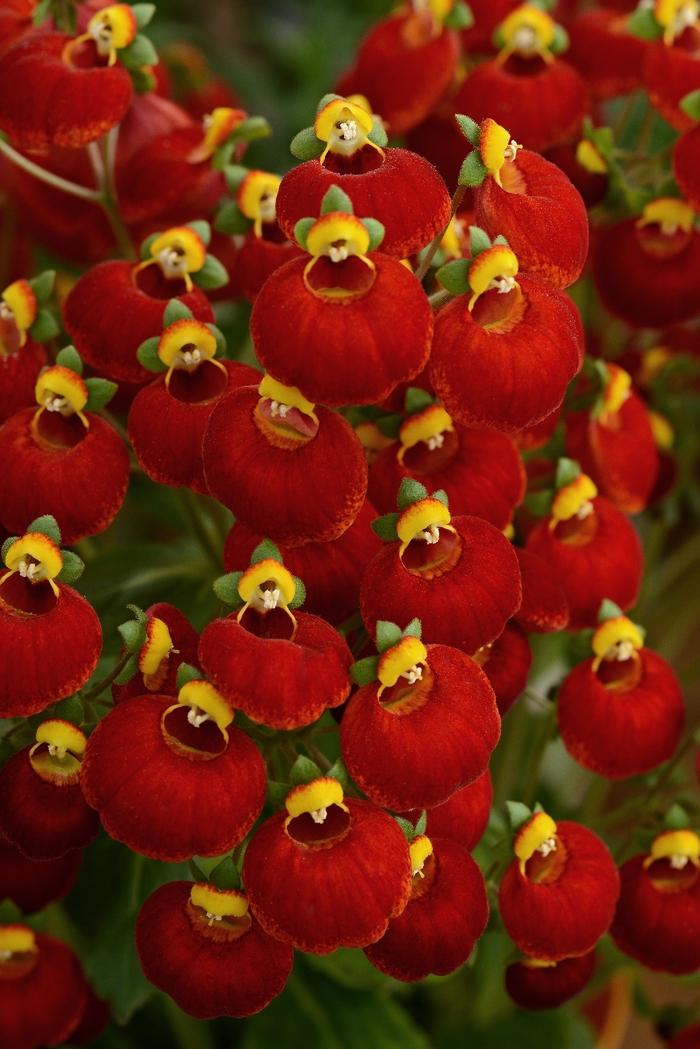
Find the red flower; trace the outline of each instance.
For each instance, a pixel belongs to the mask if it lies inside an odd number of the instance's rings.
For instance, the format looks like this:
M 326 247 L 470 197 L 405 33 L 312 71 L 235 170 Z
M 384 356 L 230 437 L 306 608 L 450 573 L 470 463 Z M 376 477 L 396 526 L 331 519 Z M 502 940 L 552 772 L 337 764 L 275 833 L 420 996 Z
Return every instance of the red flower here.
M 627 31 L 627 17 L 608 7 L 576 15 L 569 27 L 570 47 L 567 53 L 567 60 L 578 69 L 594 99 L 603 100 L 629 94 L 639 89 L 641 85 L 643 64 L 648 47 L 648 43 Z
M 532 652 L 527 638 L 515 619 L 511 619 L 506 624 L 502 633 L 491 643 L 483 646 L 475 652 L 473 658 L 484 671 L 494 691 L 500 715 L 504 717 L 520 696 L 526 687 L 532 659 Z
M 505 975 L 505 984 L 508 994 L 519 1007 L 531 1010 L 554 1009 L 580 994 L 592 977 L 596 963 L 595 951 L 591 951 L 578 957 L 566 958 L 558 962 L 542 962 L 535 958 L 526 958 L 508 966 Z
M 245 1017 L 262 1010 L 283 988 L 291 971 L 294 958 L 292 948 L 267 935 L 250 912 L 245 895 L 236 891 L 218 891 L 210 884 L 175 881 L 162 886 L 147 899 L 138 916 L 135 928 L 135 940 L 141 966 L 147 978 L 157 987 L 169 994 L 184 1012 L 203 1020 L 222 1016 Z
M 461 845 L 470 852 L 474 849 L 481 839 L 488 823 L 493 795 L 491 776 L 488 768 L 477 780 L 457 791 L 443 804 L 427 811 L 426 831 L 432 839 L 439 838 L 446 838 Z M 415 824 L 421 814 L 418 809 L 401 814 Z
M 612 921 L 619 892 L 618 871 L 606 846 L 595 834 L 582 825 L 568 821 L 555 822 L 544 812 L 538 812 L 519 831 L 515 840 L 516 857 L 507 868 L 499 889 L 500 912 L 506 930 L 520 950 L 543 961 L 560 961 L 568 957 L 588 953 L 608 929 Z
M 411 896 L 402 914 L 392 919 L 383 938 L 365 948 L 365 954 L 375 967 L 385 974 L 404 981 L 422 980 L 429 974 L 446 975 L 456 969 L 467 960 L 487 923 L 489 911 L 484 880 L 477 864 L 462 847 L 454 841 L 418 835 L 410 844 L 413 875 Z
M 254 834 L 244 854 L 243 877 L 251 910 L 267 933 L 304 951 L 319 954 L 331 953 L 338 947 L 364 947 L 378 940 L 385 932 L 390 920 L 402 912 L 411 894 L 411 868 L 408 846 L 402 830 L 392 817 L 367 801 L 343 796 L 341 785 L 334 779 L 318 779 L 309 784 L 294 788 L 286 798 L 286 809 L 266 821 Z
M 0 299 L 0 424 L 21 409 L 33 405 L 35 385 L 41 368 L 48 363 L 45 348 L 27 333 L 36 318 L 37 302 L 33 291 L 27 280 L 19 279 L 5 288 Z
M 17 848 L 9 843 L 0 832 L 0 897 L 12 900 L 24 914 L 32 914 L 41 911 L 50 903 L 64 898 L 71 890 L 82 862 L 82 852 L 74 849 L 56 860 L 33 861 L 24 856 Z
M 668 1049 L 698 1049 L 700 1046 L 700 1024 L 693 1024 L 676 1035 L 668 1044 Z
M 20 849 L 28 858 L 39 861 L 57 859 L 71 850 L 85 847 L 93 841 L 99 829 L 99 817 L 86 803 L 79 784 L 80 766 L 86 743 L 84 732 L 70 723 L 56 718 L 41 723 L 36 733 L 37 743 L 18 752 L 0 769 L 0 827 L 9 841 Z
M 696 28 L 682 26 L 679 36 L 674 40 L 672 31 L 669 39 L 665 37 L 648 45 L 643 66 L 643 85 L 646 89 L 651 104 L 676 131 L 685 132 L 693 126 L 693 119 L 681 109 L 679 104 L 686 95 L 700 88 L 700 35 Z M 669 17 L 674 18 L 676 13 L 673 5 L 668 6 Z
M 543 633 L 556 632 L 567 628 L 569 620 L 568 606 L 554 568 L 527 549 L 514 548 L 520 566 L 522 585 L 522 602 L 514 618 L 524 631 L 529 632 Z
M 111 691 L 115 703 L 152 692 L 162 695 L 178 696 L 176 681 L 179 667 L 183 662 L 200 669 L 197 652 L 199 636 L 185 615 L 175 606 L 163 602 L 155 604 L 146 609 L 148 642 L 140 651 L 138 656 L 139 672 L 124 685 L 112 684 Z
M 653 842 L 650 853 L 633 856 L 622 866 L 620 899 L 610 933 L 618 948 L 650 969 L 679 975 L 693 973 L 700 967 L 700 841 L 694 832 L 687 830 L 662 832 Z
M 91 734 L 81 772 L 81 784 L 88 803 L 97 810 L 109 835 L 148 857 L 175 862 L 197 855 L 220 856 L 243 839 L 259 815 L 265 799 L 266 779 L 261 753 L 242 731 L 231 726 L 234 713 L 208 682 L 192 680 L 180 690 L 179 701 L 172 705 L 172 697 L 144 696 L 123 701 L 102 720 Z
M 232 276 L 239 283 L 244 296 L 253 304 L 269 275 L 285 263 L 303 255 L 295 240 L 289 240 L 277 223 L 276 212 L 276 199 L 281 177 L 259 170 L 251 170 L 243 178 L 236 192 L 236 203 L 241 214 L 254 222 L 237 251 Z

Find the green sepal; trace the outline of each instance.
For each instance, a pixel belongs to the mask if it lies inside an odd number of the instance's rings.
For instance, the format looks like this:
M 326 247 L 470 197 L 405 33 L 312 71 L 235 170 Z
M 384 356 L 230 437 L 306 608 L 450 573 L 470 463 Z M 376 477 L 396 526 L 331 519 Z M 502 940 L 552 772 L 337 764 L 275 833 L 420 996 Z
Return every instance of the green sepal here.
M 216 347 L 215 356 L 218 357 L 226 356 L 227 344 L 224 334 L 216 325 L 206 322 L 205 325 L 210 331 L 216 340 Z
M 62 553 L 63 564 L 61 570 L 56 577 L 56 581 L 68 584 L 75 582 L 82 574 L 85 568 L 85 564 L 77 554 L 65 549 Z
M 230 193 L 236 193 L 244 179 L 249 174 L 249 169 L 242 165 L 235 164 L 231 165 L 226 165 L 223 172 L 227 187 Z
M 131 655 L 121 672 L 115 680 L 116 685 L 122 685 L 127 683 L 138 673 L 138 663 L 135 655 Z
M 276 808 L 280 808 L 284 806 L 285 800 L 291 789 L 290 784 L 274 781 L 268 781 L 267 786 L 267 801 Z
M 241 598 L 238 592 L 238 585 L 244 573 L 240 571 L 224 575 L 216 579 L 213 584 L 213 589 L 216 595 L 222 602 L 235 608 L 242 608 L 245 602 Z
M 515 832 L 527 823 L 532 817 L 533 813 L 528 806 L 520 802 L 507 800 L 506 806 L 511 829 Z
M 700 89 L 689 92 L 679 101 L 679 107 L 687 116 L 696 121 L 700 120 Z
M 352 788 L 352 783 L 343 760 L 340 756 L 327 772 L 326 776 L 337 780 L 342 787 L 345 794 Z
M 570 40 L 569 35 L 564 27 L 558 23 L 555 24 L 553 40 L 549 46 L 549 51 L 555 55 L 561 55 L 570 47 Z
M 350 668 L 350 675 L 353 681 L 359 686 L 369 685 L 378 680 L 378 674 L 379 656 L 369 656 L 358 661 L 352 664 Z
M 615 145 L 613 130 L 609 126 L 595 127 L 588 116 L 583 119 L 582 132 L 584 138 L 593 143 L 598 151 L 609 164 L 613 160 L 612 156 Z
M 168 367 L 159 357 L 158 352 L 159 337 L 153 337 L 146 340 L 138 347 L 137 354 L 137 358 L 141 365 L 148 370 L 155 373 L 158 372 L 166 371 Z
M 467 115 L 461 114 L 455 114 L 455 118 L 459 125 L 460 129 L 469 142 L 477 149 L 480 143 L 481 131 L 479 124 Z
M 40 0 L 40 3 L 37 5 L 32 14 L 32 21 L 34 26 L 38 28 L 42 25 L 43 21 L 47 18 L 51 10 L 53 0 Z
M 473 187 L 480 186 L 488 175 L 488 169 L 483 162 L 479 153 L 477 150 L 473 150 L 466 157 L 462 164 L 458 179 L 458 184 Z
M 118 630 L 128 651 L 133 654 L 137 653 L 145 643 L 147 639 L 146 631 L 143 625 L 136 620 L 132 619 L 118 626 Z
M 138 32 L 133 41 L 125 47 L 118 50 L 118 58 L 126 68 L 138 70 L 146 66 L 153 66 L 158 64 L 159 59 L 155 48 L 150 39 Z
M 223 860 L 210 871 L 209 876 L 209 882 L 216 888 L 222 891 L 232 890 L 241 891 L 242 885 L 240 874 L 233 860 L 232 855 L 226 855 Z
M 395 541 L 399 538 L 396 527 L 400 514 L 396 513 L 388 513 L 371 522 L 371 528 L 379 538 L 386 542 L 391 542 Z
M 290 145 L 290 152 L 298 159 L 302 161 L 308 161 L 318 158 L 323 152 L 326 147 L 326 143 L 319 139 L 316 135 L 313 126 L 304 129 L 295 135 Z
M 476 226 L 469 226 L 470 240 L 470 253 L 474 259 L 480 254 L 492 247 L 492 242 L 484 230 Z
M 530 493 L 524 497 L 523 504 L 524 508 L 537 517 L 544 517 L 550 513 L 552 503 L 555 493 L 554 489 L 546 489 L 542 491 Z
M 60 327 L 51 312 L 46 309 L 39 309 L 33 323 L 28 330 L 32 338 L 38 342 L 45 342 L 57 336 L 60 331 Z
M 56 274 L 56 270 L 46 270 L 35 277 L 28 279 L 28 283 L 32 289 L 37 302 L 41 304 L 47 301 L 50 297 L 52 293 Z
M 82 703 L 78 695 L 72 695 L 61 700 L 54 706 L 52 716 L 64 720 L 68 721 L 79 727 L 84 721 L 84 713 Z
M 434 399 L 431 394 L 421 388 L 413 387 L 409 387 L 406 393 L 405 400 L 405 412 L 407 416 L 421 413 L 434 403 Z
M 320 214 L 321 216 L 334 212 L 341 212 L 353 215 L 354 211 L 352 202 L 348 195 L 336 184 L 332 184 L 323 196 L 320 207 Z
M 214 228 L 221 233 L 231 235 L 242 235 L 248 232 L 254 224 L 254 220 L 247 218 L 241 211 L 236 201 L 230 200 L 224 203 L 219 210 L 214 221 Z
M 323 777 L 323 773 L 317 764 L 304 755 L 299 755 L 296 760 L 290 772 L 290 781 L 293 786 L 307 785 L 315 780 Z
M 112 399 L 118 390 L 118 384 L 109 380 L 103 378 L 93 377 L 85 380 L 85 385 L 88 391 L 88 399 L 84 408 L 85 411 L 96 411 L 106 406 Z
M 494 239 L 492 243 L 493 246 L 502 246 L 510 248 L 508 240 L 502 234 L 498 234 Z
M 13 544 L 21 537 L 17 536 L 10 536 L 4 541 L 2 545 L 1 552 L 2 561 L 6 564 L 5 559 L 8 551 Z
M 246 119 L 237 125 L 229 137 L 229 142 L 251 142 L 272 136 L 272 129 L 266 118 L 260 115 L 254 115 Z
M 141 261 L 150 261 L 153 257 L 150 251 L 150 246 L 156 239 L 162 235 L 162 231 L 150 235 L 141 243 L 140 250 L 140 255 Z
M 229 275 L 226 269 L 220 261 L 211 254 L 207 254 L 205 258 L 204 264 L 200 270 L 191 274 L 192 281 L 199 287 L 204 290 L 214 290 L 224 286 L 229 282 Z
M 204 220 L 194 220 L 185 224 L 186 228 L 190 228 L 200 239 L 205 246 L 209 246 L 211 239 L 211 227 L 208 221 Z
M 380 620 L 376 625 L 376 645 L 380 655 L 399 644 L 403 637 L 402 632 L 399 626 L 393 622 Z
M 425 834 L 427 823 L 427 812 L 424 808 L 416 824 L 414 830 L 416 836 Z
M 383 241 L 385 234 L 385 228 L 383 224 L 374 218 L 363 218 L 361 221 L 370 236 L 370 240 L 367 251 L 373 251 L 377 249 Z
M 429 494 L 427 489 L 424 485 L 410 477 L 404 477 L 401 483 L 397 498 L 397 504 L 398 508 L 401 513 L 419 501 L 429 498 Z
M 452 9 L 443 20 L 443 24 L 449 29 L 458 30 L 471 28 L 474 24 L 474 15 L 469 5 L 461 0 L 457 0 Z
M 449 262 L 438 269 L 435 275 L 439 284 L 446 290 L 455 295 L 465 294 L 470 291 L 469 276 L 472 260 L 466 259 L 457 259 Z
M 533 806 L 533 815 L 544 811 L 543 807 L 539 801 L 537 801 Z
M 581 468 L 578 462 L 572 459 L 563 457 L 558 460 L 555 478 L 555 486 L 558 491 L 564 487 L 574 482 L 582 473 Z
M 310 230 L 317 220 L 311 217 L 306 217 L 301 219 L 295 224 L 294 231 L 294 236 L 297 242 L 302 249 L 307 251 L 307 237 Z
M 176 322 L 183 320 L 194 320 L 194 315 L 190 309 L 182 302 L 176 298 L 172 298 L 168 302 L 165 308 L 163 316 L 163 329 L 166 329 Z
M 127 71 L 131 79 L 134 92 L 140 95 L 155 91 L 158 85 L 155 77 L 150 67 L 144 67 L 140 68 L 129 68 Z
M 430 498 L 435 499 L 439 501 L 449 509 L 449 498 L 445 490 L 438 490 L 433 492 Z
M 663 28 L 656 20 L 653 14 L 653 11 L 647 8 L 638 8 L 628 16 L 625 27 L 627 32 L 632 35 L 644 40 L 653 40 L 663 35 Z
M 413 824 L 408 820 L 400 816 L 394 815 L 394 818 L 402 830 L 409 844 L 414 838 L 416 833 Z
M 26 529 L 26 533 L 37 532 L 44 535 L 60 547 L 61 541 L 61 533 L 55 517 L 51 515 L 42 515 L 31 522 Z
M 188 861 L 189 868 L 195 882 L 205 883 L 208 879 L 192 857 Z
M 375 121 L 371 130 L 367 136 L 367 140 L 382 149 L 386 148 L 388 144 L 388 136 L 384 127 L 379 122 Z
M 671 807 L 664 818 L 663 825 L 666 830 L 681 830 L 690 828 L 690 819 L 687 812 L 680 804 L 676 802 Z
M 144 29 L 151 21 L 156 11 L 156 5 L 149 3 L 139 3 L 132 5 L 131 9 L 136 21 L 139 30 Z
M 295 584 L 295 594 L 293 599 L 289 603 L 287 607 L 291 610 L 296 610 L 302 606 L 306 599 L 306 590 L 305 585 L 299 577 L 293 576 Z
M 529 4 L 547 13 L 551 13 L 557 0 L 528 0 Z
M 81 377 L 83 371 L 83 363 L 81 358 L 74 346 L 70 345 L 60 350 L 56 358 L 56 364 L 69 369 Z
M 145 627 L 148 620 L 146 614 L 140 607 L 133 603 L 129 603 L 126 607 L 132 612 L 136 620 L 140 623 Z
M 401 634 L 401 638 L 414 637 L 420 639 L 422 635 L 422 624 L 420 619 L 416 617 L 412 620 L 409 623 L 404 629 Z
M 382 434 L 386 437 L 393 440 L 398 439 L 400 428 L 404 421 L 404 417 L 399 413 L 394 413 L 382 416 L 374 420 L 377 427 Z
M 201 672 L 195 667 L 183 661 L 178 668 L 176 676 L 176 687 L 179 692 L 189 681 L 201 679 Z
M 251 567 L 267 559 L 271 559 L 283 564 L 283 561 L 281 553 L 277 546 L 269 539 L 265 539 L 253 550 L 249 563 Z
M 345 97 L 332 92 L 324 95 L 320 100 L 316 108 L 316 116 L 332 101 L 337 100 L 346 101 Z
M 610 619 L 620 617 L 624 615 L 623 610 L 615 603 L 611 600 L 606 598 L 601 603 L 597 618 L 599 623 L 603 623 Z

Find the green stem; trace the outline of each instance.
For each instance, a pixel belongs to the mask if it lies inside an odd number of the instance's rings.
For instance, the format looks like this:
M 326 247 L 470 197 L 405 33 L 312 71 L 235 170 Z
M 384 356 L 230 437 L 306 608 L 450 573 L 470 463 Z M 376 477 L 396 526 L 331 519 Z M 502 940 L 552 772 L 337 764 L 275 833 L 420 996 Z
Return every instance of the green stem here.
M 128 260 L 136 262 L 137 256 L 127 229 L 118 211 L 115 185 L 114 168 L 116 153 L 116 138 L 113 130 L 99 142 L 88 143 L 87 150 L 100 192 L 99 202 L 111 226 L 121 254 Z
M 523 802 L 530 807 L 535 799 L 540 776 L 541 769 L 548 744 L 551 739 L 553 729 L 556 722 L 556 706 L 551 704 L 550 709 L 544 717 L 536 747 L 530 762 L 527 780 L 523 793 Z
M 89 701 L 100 696 L 105 689 L 115 681 L 125 667 L 132 654 L 127 650 L 120 658 L 114 668 L 108 675 L 95 685 L 89 689 L 81 692 L 80 694 L 83 701 Z
M 309 740 L 305 739 L 303 742 L 304 747 L 306 748 L 310 756 L 322 769 L 326 771 L 332 767 L 332 763 L 325 754 L 321 751 L 319 747 Z
M 436 311 L 456 297 L 453 293 L 444 289 L 431 295 L 428 298 L 429 303 L 433 311 Z
M 102 192 L 98 190 L 93 190 L 62 178 L 50 172 L 28 159 L 0 138 L 0 152 L 4 153 L 12 162 L 35 177 L 66 192 L 92 202 L 102 203 Z
M 221 554 L 213 541 L 196 495 L 190 488 L 179 488 L 180 501 L 185 517 L 192 532 L 217 573 L 220 573 L 222 569 Z
M 467 187 L 462 185 L 457 188 L 452 199 L 452 207 L 450 219 L 446 226 L 433 240 L 428 247 L 425 255 L 417 270 L 415 272 L 415 276 L 418 281 L 422 281 L 429 268 L 433 258 L 439 247 L 452 219 L 456 213 Z

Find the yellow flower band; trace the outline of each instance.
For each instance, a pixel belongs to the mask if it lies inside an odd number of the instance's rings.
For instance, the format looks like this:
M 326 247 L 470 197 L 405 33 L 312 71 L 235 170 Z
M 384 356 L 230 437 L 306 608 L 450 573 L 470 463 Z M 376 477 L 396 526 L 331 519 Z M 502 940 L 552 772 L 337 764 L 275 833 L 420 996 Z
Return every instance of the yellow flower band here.
M 440 243 L 440 248 L 450 259 L 458 259 L 462 257 L 462 243 L 464 239 L 464 231 L 462 222 L 454 216 L 451 220 L 444 234 Z
M 139 669 L 144 675 L 152 675 L 156 673 L 163 661 L 173 649 L 173 644 L 168 627 L 162 620 L 154 617 L 148 620 L 145 626 L 147 640 L 140 649 L 137 660 Z
M 160 360 L 169 367 L 165 381 L 168 388 L 173 370 L 180 369 L 193 373 L 204 361 L 210 361 L 228 375 L 224 364 L 214 359 L 217 349 L 216 338 L 206 324 L 193 319 L 183 319 L 173 323 L 164 331 L 159 340 L 157 350 Z
M 692 26 L 697 22 L 700 11 L 700 5 L 694 0 L 655 0 L 654 7 L 654 18 L 664 29 L 663 39 L 666 46 L 671 46 L 677 36 L 681 35 L 686 28 Z
M 219 146 L 223 144 L 236 127 L 246 119 L 246 115 L 244 111 L 227 107 L 217 107 L 203 118 L 203 126 L 204 136 L 202 142 L 191 151 L 187 158 L 188 162 L 193 164 L 202 162 L 210 158 Z
M 108 66 L 114 65 L 117 59 L 116 51 L 125 47 L 132 43 L 138 32 L 138 23 L 129 4 L 116 4 L 102 9 L 89 20 L 87 27 L 87 32 L 81 39 L 93 39 L 98 52 L 101 56 L 109 56 Z
M 33 290 L 26 280 L 20 278 L 2 291 L 0 306 L 0 319 L 14 321 L 20 333 L 20 347 L 26 343 L 27 331 L 35 321 L 37 312 L 37 303 Z
M 544 812 L 538 812 L 519 830 L 514 843 L 514 852 L 519 861 L 521 873 L 525 876 L 525 868 L 527 861 L 537 852 L 541 852 L 545 856 L 556 849 L 556 843 L 555 838 L 557 826 L 553 819 Z
M 35 398 L 40 408 L 36 414 L 35 419 L 45 410 L 52 412 L 58 412 L 65 417 L 76 413 L 85 427 L 89 428 L 89 421 L 82 411 L 88 400 L 87 386 L 79 375 L 70 369 L 56 364 L 42 371 L 37 380 L 35 388 Z
M 634 652 L 642 648 L 644 644 L 644 640 L 638 628 L 631 620 L 624 616 L 617 616 L 607 620 L 598 627 L 593 636 L 591 643 L 596 657 L 593 662 L 592 669 L 595 673 L 603 659 L 610 661 L 625 661 L 633 656 Z
M 85 735 L 80 728 L 65 720 L 56 718 L 51 718 L 41 723 L 38 727 L 36 733 L 37 745 L 44 743 L 48 745 L 50 753 L 53 749 L 60 758 L 68 751 L 76 756 L 82 758 L 85 752 L 87 739 Z
M 344 797 L 342 787 L 338 781 L 330 777 L 324 777 L 315 780 L 308 784 L 298 786 L 292 789 L 285 799 L 285 804 L 288 814 L 285 826 L 294 818 L 307 813 L 313 816 L 315 822 L 323 823 L 328 808 L 333 805 L 337 805 L 347 812 L 347 808 L 342 801 Z
M 412 872 L 413 876 L 419 875 L 423 877 L 422 871 L 426 860 L 434 851 L 432 843 L 428 837 L 424 835 L 417 835 L 409 845 L 409 850 Z
M 647 414 L 652 430 L 657 447 L 663 450 L 667 451 L 671 449 L 675 440 L 675 434 L 672 426 L 667 418 L 658 412 L 651 409 L 647 409 Z
M 13 573 L 17 572 L 32 583 L 36 583 L 48 580 L 56 596 L 60 593 L 54 579 L 60 572 L 63 566 L 63 560 L 60 549 L 51 539 L 41 533 L 28 533 L 15 541 L 9 548 L 5 556 L 5 563 L 9 570 L 0 579 L 0 584 Z
M 646 205 L 641 216 L 636 223 L 637 228 L 642 228 L 651 224 L 658 224 L 662 234 L 670 236 L 676 233 L 679 228 L 685 233 L 689 232 L 693 225 L 695 217 L 693 209 L 684 201 L 677 198 L 659 198 Z
M 442 502 L 432 497 L 418 501 L 410 506 L 400 515 L 396 526 L 401 545 L 399 551 L 400 557 L 408 545 L 413 539 L 421 539 L 432 545 L 439 541 L 439 528 L 449 528 L 450 532 L 455 530 L 450 526 L 451 516 L 449 510 Z
M 271 558 L 267 558 L 248 568 L 243 574 L 238 586 L 238 593 L 244 604 L 237 617 L 239 623 L 247 607 L 252 606 L 263 613 L 279 607 L 289 612 L 292 620 L 296 622 L 286 606 L 294 599 L 296 592 L 296 584 L 292 575 L 281 563 Z
M 225 738 L 228 739 L 227 728 L 233 721 L 234 713 L 226 700 L 210 683 L 203 680 L 193 680 L 186 683 L 180 690 L 178 697 L 178 704 L 191 707 L 188 717 L 189 722 L 197 727 L 207 720 L 214 721 L 222 732 Z
M 245 894 L 234 890 L 218 890 L 213 885 L 206 883 L 195 883 L 191 889 L 190 900 L 193 905 L 201 908 L 210 916 L 215 918 L 232 917 L 243 917 L 248 913 L 249 905 Z
M 35 936 L 32 930 L 26 926 L 19 924 L 12 924 L 0 927 L 0 962 L 8 960 L 12 954 L 24 954 L 37 951 Z
M 609 169 L 608 163 L 592 142 L 587 139 L 582 139 L 578 144 L 576 150 L 576 160 L 578 164 L 591 174 L 607 174 Z
M 487 118 L 482 123 L 479 144 L 479 153 L 484 164 L 499 186 L 502 185 L 500 171 L 506 161 L 514 160 L 521 145 L 517 144 L 508 131 L 491 118 Z
M 376 696 L 380 697 L 385 688 L 394 686 L 401 677 L 405 678 L 410 685 L 423 678 L 421 665 L 427 666 L 427 651 L 425 646 L 417 637 L 407 636 L 396 645 L 384 652 L 379 659 L 378 670 L 378 678 L 381 683 Z
M 583 519 L 594 511 L 591 500 L 597 496 L 598 492 L 596 487 L 592 480 L 585 474 L 580 474 L 572 483 L 561 488 L 553 500 L 551 510 L 550 530 L 554 530 L 559 522 L 569 520 L 574 517 Z
M 497 60 L 502 64 L 512 53 L 517 53 L 527 58 L 539 55 L 550 64 L 554 60 L 550 49 L 555 40 L 556 24 L 550 16 L 539 8 L 528 4 L 524 4 L 511 13 L 500 25 L 499 32 L 505 45 Z
M 79 781 L 81 763 L 84 756 L 87 741 L 84 733 L 76 726 L 62 719 L 52 718 L 40 724 L 36 733 L 36 743 L 30 748 L 29 757 L 32 768 L 44 781 L 58 785 L 73 785 Z
M 197 233 L 188 227 L 176 227 L 168 230 L 152 240 L 149 246 L 151 258 L 139 264 L 132 272 L 132 281 L 136 279 L 138 272 L 149 265 L 157 262 L 166 279 L 183 279 L 189 292 L 193 287 L 190 273 L 197 272 L 203 267 L 206 259 L 206 247 Z
M 690 830 L 666 831 L 653 840 L 649 856 L 644 860 L 644 868 L 649 867 L 655 860 L 668 858 L 675 869 L 682 869 L 690 860 L 697 868 L 700 864 L 700 839 L 696 833 Z
M 258 388 L 258 392 L 263 399 L 270 399 L 273 403 L 272 415 L 278 414 L 283 417 L 290 408 L 295 408 L 303 414 L 310 416 L 318 423 L 318 418 L 315 412 L 315 403 L 311 402 L 303 396 L 297 387 L 288 387 L 277 381 L 268 373 L 263 378 Z
M 511 249 L 503 245 L 496 245 L 479 254 L 472 264 L 469 273 L 469 283 L 473 293 L 470 299 L 468 308 L 470 313 L 480 295 L 489 290 L 496 290 L 500 293 L 507 293 L 518 287 L 514 279 L 518 272 L 518 259 Z
M 400 427 L 399 436 L 401 447 L 397 453 L 398 461 L 402 462 L 406 451 L 423 441 L 431 451 L 442 446 L 445 432 L 453 432 L 454 428 L 451 418 L 442 406 L 436 404 L 430 406 L 422 412 L 409 417 Z
M 314 133 L 319 140 L 328 144 L 318 160 L 322 165 L 329 151 L 347 155 L 351 155 L 364 145 L 371 145 L 383 155 L 383 150 L 368 139 L 373 127 L 373 117 L 363 106 L 346 99 L 333 99 L 325 105 L 317 115 L 314 124 Z
M 276 198 L 281 180 L 279 176 L 260 170 L 251 170 L 243 179 L 238 189 L 237 200 L 240 211 L 245 217 L 254 220 L 254 233 L 259 239 L 262 235 L 262 223 L 274 223 L 276 219 Z
M 630 390 L 632 383 L 631 376 L 623 369 L 612 363 L 607 363 L 608 380 L 603 395 L 603 405 L 601 414 L 599 418 L 604 424 L 607 416 L 617 413 L 630 395 Z

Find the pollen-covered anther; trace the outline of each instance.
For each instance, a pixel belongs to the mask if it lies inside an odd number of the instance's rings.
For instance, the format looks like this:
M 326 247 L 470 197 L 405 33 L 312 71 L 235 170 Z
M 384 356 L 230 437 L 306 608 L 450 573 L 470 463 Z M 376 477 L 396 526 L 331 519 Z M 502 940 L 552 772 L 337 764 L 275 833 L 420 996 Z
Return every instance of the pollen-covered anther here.
M 322 164 L 329 151 L 350 155 L 366 144 L 372 146 L 383 155 L 383 150 L 368 139 L 374 124 L 372 115 L 360 105 L 348 99 L 335 98 L 323 107 L 317 115 L 314 124 L 314 132 L 317 138 L 327 144 L 319 159 Z
M 283 418 L 288 414 L 292 407 L 293 406 L 273 400 L 271 401 L 270 410 L 273 417 L 278 415 Z
M 504 150 L 504 158 L 508 161 L 514 161 L 517 155 L 517 151 L 523 148 L 523 145 L 518 143 L 512 137 L 509 143 Z
M 550 530 L 554 530 L 559 522 L 575 518 L 582 521 L 595 511 L 591 500 L 597 496 L 597 488 L 591 479 L 585 474 L 580 474 L 572 483 L 561 488 L 553 500 L 551 510 Z
M 324 807 L 316 810 L 312 810 L 310 814 L 313 820 L 317 824 L 323 824 L 328 816 L 327 808 Z
M 450 525 L 451 517 L 448 509 L 439 499 L 429 498 L 418 501 L 407 508 L 400 516 L 397 523 L 397 533 L 401 542 L 398 556 L 401 556 L 408 545 L 414 539 L 423 541 L 431 545 L 435 544 L 440 540 L 440 528 L 447 528 L 454 533 L 454 528 Z
M 480 253 L 472 264 L 469 274 L 469 283 L 473 293 L 469 302 L 469 311 L 471 312 L 478 298 L 484 293 L 489 290 L 495 289 L 502 294 L 510 292 L 518 288 L 515 278 L 519 268 L 518 259 L 512 250 L 504 245 L 499 244 Z
M 5 555 L 5 562 L 8 570 L 0 579 L 0 584 L 12 574 L 17 572 L 31 583 L 37 584 L 47 580 L 58 597 L 58 587 L 54 580 L 59 574 L 63 566 L 63 560 L 59 546 L 42 533 L 28 533 L 11 544 Z
M 79 375 L 70 369 L 59 365 L 42 370 L 37 380 L 35 388 L 35 398 L 39 408 L 35 416 L 35 421 L 43 411 L 57 412 L 66 417 L 74 414 L 78 415 L 86 429 L 89 429 L 89 421 L 82 411 L 88 400 L 87 386 Z
M 537 847 L 535 851 L 539 852 L 543 857 L 547 857 L 552 852 L 556 851 L 557 845 L 555 837 L 551 837 Z

